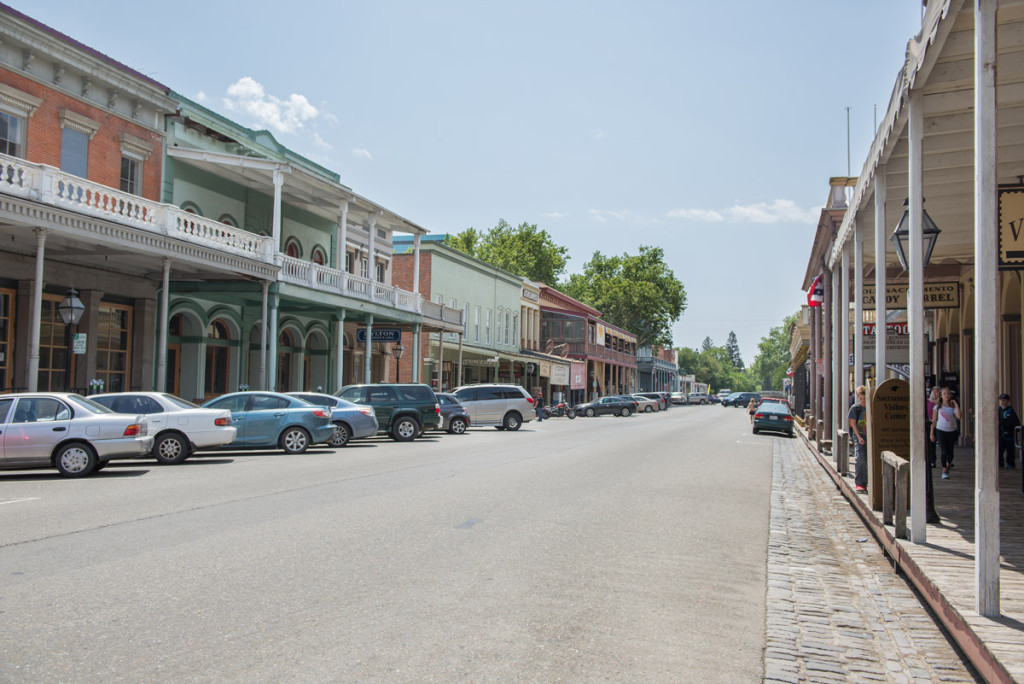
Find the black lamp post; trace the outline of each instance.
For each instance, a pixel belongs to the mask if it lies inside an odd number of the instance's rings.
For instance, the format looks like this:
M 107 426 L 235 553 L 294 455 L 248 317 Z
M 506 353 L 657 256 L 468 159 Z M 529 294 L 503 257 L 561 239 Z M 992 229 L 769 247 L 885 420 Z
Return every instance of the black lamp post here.
M 57 306 L 57 310 L 66 327 L 67 356 L 66 361 L 66 377 L 65 388 L 69 393 L 72 388 L 72 381 L 71 377 L 72 371 L 73 335 L 75 326 L 79 323 L 85 310 L 85 306 L 78 297 L 77 290 L 69 289 L 65 296 Z
M 401 342 L 396 342 L 392 347 L 391 351 L 396 361 L 396 382 L 400 382 L 400 362 L 405 350 Z
M 904 201 L 904 211 L 894 231 L 889 238 L 894 247 L 901 265 L 904 271 L 908 271 L 908 263 L 904 246 L 908 244 L 909 234 L 909 198 Z M 924 244 L 924 252 L 923 267 L 928 266 L 937 237 L 941 231 L 923 208 L 923 199 L 922 202 L 922 232 Z

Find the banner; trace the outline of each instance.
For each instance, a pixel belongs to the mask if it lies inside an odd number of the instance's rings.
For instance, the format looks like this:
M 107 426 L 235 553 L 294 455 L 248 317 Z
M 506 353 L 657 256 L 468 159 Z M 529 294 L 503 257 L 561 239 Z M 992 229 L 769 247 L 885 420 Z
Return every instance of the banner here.
M 808 306 L 812 307 L 821 306 L 823 302 L 824 294 L 824 290 L 822 282 L 822 276 L 820 273 L 812 283 L 809 291 L 807 297 Z

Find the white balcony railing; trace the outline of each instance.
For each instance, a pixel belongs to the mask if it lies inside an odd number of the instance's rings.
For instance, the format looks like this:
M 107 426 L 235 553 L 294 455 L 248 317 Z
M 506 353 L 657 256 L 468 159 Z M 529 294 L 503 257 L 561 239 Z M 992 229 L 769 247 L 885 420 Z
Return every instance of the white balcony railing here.
M 112 221 L 155 234 L 173 238 L 233 255 L 268 263 L 273 263 L 273 239 L 186 212 L 173 205 L 158 203 L 65 173 L 52 166 L 31 163 L 14 157 L 0 154 L 0 192 L 25 198 L 103 220 Z

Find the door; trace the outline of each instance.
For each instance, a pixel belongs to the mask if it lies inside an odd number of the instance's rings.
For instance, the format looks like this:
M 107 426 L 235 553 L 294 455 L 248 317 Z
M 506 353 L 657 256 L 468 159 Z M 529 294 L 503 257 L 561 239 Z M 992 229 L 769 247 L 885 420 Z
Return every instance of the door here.
M 54 447 L 67 433 L 70 426 L 71 410 L 57 399 L 46 397 L 17 398 L 11 417 L 4 435 L 4 465 L 23 465 L 46 464 Z
M 168 345 L 167 354 L 166 381 L 165 387 L 167 392 L 176 396 L 180 396 L 180 366 L 181 344 L 174 343 Z
M 384 386 L 369 386 L 367 389 L 367 403 L 372 406 L 382 429 L 389 429 L 391 425 L 392 416 L 398 406 L 398 397 L 393 388 Z
M 7 430 L 7 417 L 14 402 L 14 398 L 0 398 L 0 463 L 4 463 L 4 435 Z
M 234 446 L 246 444 L 247 422 L 247 408 L 252 395 L 245 393 L 221 398 L 210 403 L 205 407 L 231 411 L 232 418 L 232 424 L 236 429 L 236 437 L 232 445 Z
M 290 401 L 284 398 L 265 394 L 254 394 L 246 418 L 245 443 L 251 446 L 276 446 L 278 437 L 287 420 Z

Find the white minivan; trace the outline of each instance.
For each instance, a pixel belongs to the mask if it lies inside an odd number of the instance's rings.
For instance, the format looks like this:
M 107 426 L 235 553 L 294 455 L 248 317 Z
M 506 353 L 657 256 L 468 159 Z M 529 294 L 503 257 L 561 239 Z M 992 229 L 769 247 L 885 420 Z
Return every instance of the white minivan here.
M 533 420 L 536 415 L 536 402 L 522 386 L 511 384 L 479 384 L 460 387 L 452 391 L 469 414 L 471 426 L 494 426 L 498 429 L 514 431 L 519 429 L 523 423 Z

